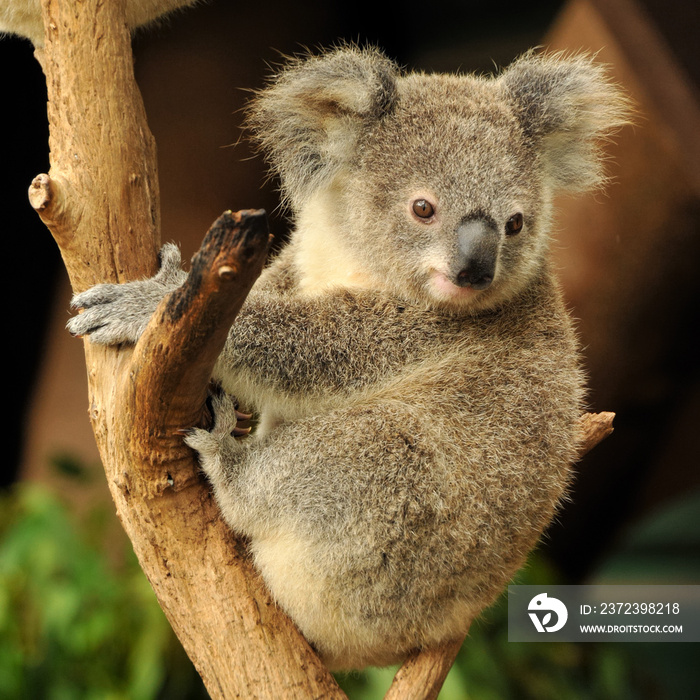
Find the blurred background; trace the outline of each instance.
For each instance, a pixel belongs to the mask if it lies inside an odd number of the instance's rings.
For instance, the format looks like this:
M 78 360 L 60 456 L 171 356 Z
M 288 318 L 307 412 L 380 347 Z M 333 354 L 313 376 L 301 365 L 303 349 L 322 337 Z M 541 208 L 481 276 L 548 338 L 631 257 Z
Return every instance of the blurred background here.
M 158 146 L 164 240 L 175 240 L 189 258 L 212 222 L 224 209 L 267 208 L 274 234 L 282 241 L 289 223 L 259 158 L 252 155 L 240 127 L 248 90 L 259 87 L 282 55 L 328 46 L 341 39 L 376 44 L 405 67 L 430 71 L 493 71 L 532 46 L 595 52 L 635 100 L 638 119 L 609 145 L 611 184 L 604 193 L 558 201 L 555 254 L 565 292 L 578 323 L 590 380 L 589 409 L 615 411 L 615 433 L 581 462 L 571 498 L 516 581 L 520 583 L 700 583 L 700 180 L 700 61 L 697 50 L 700 4 L 693 0 L 550 0 L 534 3 L 453 0 L 337 3 L 269 0 L 263 5 L 210 0 L 138 33 L 134 40 L 137 77 Z M 49 170 L 44 80 L 29 41 L 7 37 L 0 41 L 3 132 L 2 204 L 4 242 L 11 266 L 3 278 L 11 375 L 9 403 L 4 422 L 10 438 L 0 476 L 0 698 L 203 699 L 207 696 L 168 626 L 115 518 L 87 417 L 87 384 L 81 344 L 65 332 L 70 291 L 54 241 L 28 205 L 26 191 L 34 175 Z M 695 644 L 508 644 L 504 603 L 497 604 L 476 623 L 440 695 L 441 700 L 519 698 L 700 698 L 699 650 Z M 352 698 L 380 698 L 389 684 L 394 670 L 372 671 L 340 678 Z

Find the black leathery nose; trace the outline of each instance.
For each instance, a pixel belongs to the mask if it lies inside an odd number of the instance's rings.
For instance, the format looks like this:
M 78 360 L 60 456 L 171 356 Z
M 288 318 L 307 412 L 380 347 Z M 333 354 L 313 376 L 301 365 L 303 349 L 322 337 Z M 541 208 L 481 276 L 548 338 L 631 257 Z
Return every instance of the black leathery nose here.
M 488 272 L 480 270 L 478 266 L 465 268 L 457 274 L 456 282 L 459 287 L 470 287 L 476 290 L 483 290 L 489 287 L 493 280 L 493 275 Z
M 479 290 L 486 289 L 493 283 L 499 251 L 500 234 L 495 225 L 490 219 L 483 217 L 471 217 L 462 221 L 456 231 L 456 248 L 452 266 L 452 280 L 457 286 Z

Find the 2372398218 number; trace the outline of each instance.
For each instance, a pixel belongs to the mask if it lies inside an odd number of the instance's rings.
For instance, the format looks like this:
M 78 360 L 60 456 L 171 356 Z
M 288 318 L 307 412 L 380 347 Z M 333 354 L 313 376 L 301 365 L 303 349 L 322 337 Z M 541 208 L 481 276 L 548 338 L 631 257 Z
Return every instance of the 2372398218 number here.
M 646 603 L 632 602 L 620 602 L 618 603 L 600 603 L 599 610 L 599 614 L 626 614 L 630 615 L 651 614 L 680 614 L 680 607 L 679 603 L 658 603 L 650 602 Z

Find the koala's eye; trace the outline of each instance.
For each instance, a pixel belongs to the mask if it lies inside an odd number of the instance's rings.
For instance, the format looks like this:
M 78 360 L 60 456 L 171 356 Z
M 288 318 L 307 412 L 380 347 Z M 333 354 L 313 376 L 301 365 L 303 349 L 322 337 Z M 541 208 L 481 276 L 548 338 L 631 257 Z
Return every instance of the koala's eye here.
M 521 230 L 523 226 L 523 216 L 521 213 L 517 213 L 509 218 L 505 226 L 506 231 L 506 235 L 514 235 L 518 234 Z
M 422 219 L 427 219 L 431 218 L 434 214 L 434 208 L 432 204 L 425 199 L 419 199 L 414 201 L 412 207 L 414 214 L 418 217 Z

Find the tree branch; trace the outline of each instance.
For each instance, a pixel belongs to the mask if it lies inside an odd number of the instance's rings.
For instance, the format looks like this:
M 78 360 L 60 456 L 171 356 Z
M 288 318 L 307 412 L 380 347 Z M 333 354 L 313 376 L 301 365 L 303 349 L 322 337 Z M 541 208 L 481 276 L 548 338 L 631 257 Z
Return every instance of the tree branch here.
M 184 488 L 176 466 L 185 454 L 183 474 L 189 479 L 194 477 L 190 450 L 182 444 L 181 429 L 198 425 L 215 363 L 222 350 L 230 328 L 248 293 L 262 270 L 268 252 L 270 236 L 265 212 L 261 210 L 223 213 L 211 227 L 192 262 L 191 270 L 184 284 L 163 300 L 136 347 L 132 359 L 131 380 L 120 399 L 131 422 L 127 429 L 131 453 L 146 465 L 155 448 L 164 455 L 164 459 L 152 464 L 153 469 L 140 471 L 145 492 L 154 488 L 158 494 L 165 488 Z M 167 475 L 160 467 L 168 466 Z
M 124 525 L 165 612 L 213 697 L 344 697 L 340 689 L 291 621 L 276 606 L 247 555 L 245 546 L 223 521 L 207 485 L 200 478 L 190 450 L 183 444 L 180 429 L 198 424 L 212 370 L 237 313 L 262 268 L 269 244 L 265 212 L 225 213 L 214 223 L 195 258 L 186 283 L 162 301 L 133 354 L 128 382 L 123 383 L 118 401 L 124 408 L 118 441 L 137 469 L 115 476 L 113 493 Z

